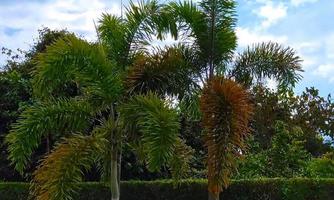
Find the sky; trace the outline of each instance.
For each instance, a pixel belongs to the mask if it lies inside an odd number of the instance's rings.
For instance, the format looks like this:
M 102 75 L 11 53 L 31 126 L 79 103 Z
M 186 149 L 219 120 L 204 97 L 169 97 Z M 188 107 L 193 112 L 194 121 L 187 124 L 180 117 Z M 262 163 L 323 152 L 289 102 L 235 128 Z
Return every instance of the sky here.
M 334 94 L 334 0 L 237 0 L 237 5 L 238 23 L 236 28 L 236 32 L 238 37 L 238 46 L 237 51 L 242 52 L 247 46 L 261 42 L 273 41 L 283 45 L 292 47 L 303 60 L 302 66 L 305 72 L 302 73 L 303 78 L 296 87 L 295 91 L 298 95 L 307 87 L 315 86 L 323 97 L 330 93 Z M 44 27 L 48 27 L 52 29 L 66 29 L 82 36 L 88 40 L 96 40 L 96 35 L 94 25 L 94 20 L 97 21 L 103 12 L 120 15 L 121 11 L 121 4 L 120 0 L 0 0 L 0 47 L 6 47 L 14 50 L 18 48 L 25 50 L 29 48 L 38 35 L 38 29 Z M 6 58 L 0 54 L 0 64 L 1 66 Z M 123 0 L 123 5 L 128 5 L 127 0 Z

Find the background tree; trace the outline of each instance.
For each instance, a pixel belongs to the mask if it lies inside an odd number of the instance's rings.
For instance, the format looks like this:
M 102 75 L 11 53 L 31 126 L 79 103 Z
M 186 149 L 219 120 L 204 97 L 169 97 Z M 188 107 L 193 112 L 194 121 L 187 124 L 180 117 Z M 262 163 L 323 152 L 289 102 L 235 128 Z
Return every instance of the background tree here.
M 285 177 L 287 178 L 304 176 L 306 167 L 312 155 L 308 153 L 305 148 L 305 141 L 303 137 L 303 133 L 299 127 L 288 127 L 288 125 L 281 121 L 277 121 L 275 125 L 275 134 L 273 137 L 271 145 L 268 149 L 264 150 L 257 145 L 259 144 L 255 141 L 252 141 L 252 147 L 245 157 L 245 159 L 241 161 L 241 164 L 236 178 L 247 179 L 265 177 L 275 178 L 276 177 Z
M 26 79 L 22 78 L 21 74 L 16 71 L 6 72 L 0 72 L 0 93 L 2 98 L 0 100 L 0 110 L 1 108 L 0 117 L 0 152 L 1 150 L 0 159 L 0 174 L 1 180 L 7 180 L 20 179 L 19 175 L 15 173 L 9 165 L 7 158 L 7 154 L 6 147 L 3 143 L 3 139 L 9 130 L 10 124 L 16 120 L 20 112 L 19 108 L 24 106 L 29 103 L 31 92 L 30 84 Z
M 264 84 L 259 84 L 255 86 L 251 89 L 252 98 L 254 105 L 254 114 L 252 122 L 252 133 L 254 141 L 259 144 L 259 148 L 255 151 L 261 151 L 270 148 L 272 144 L 272 140 L 276 133 L 275 126 L 276 121 L 280 120 L 286 122 L 287 124 L 291 116 L 290 110 L 286 100 L 284 100 L 285 96 L 268 88 Z
M 321 156 L 327 152 L 332 150 L 331 144 L 332 145 L 334 129 L 334 123 L 333 119 L 334 113 L 334 103 L 333 103 L 330 95 L 326 98 L 319 96 L 319 91 L 313 87 L 305 89 L 301 95 L 291 98 L 289 103 L 292 115 L 292 123 L 298 125 L 303 131 L 306 142 L 305 146 L 307 150 L 315 156 Z M 324 137 L 326 137 L 330 140 L 325 141 Z
M 327 177 L 325 168 L 331 169 L 331 161 L 325 156 L 332 154 L 333 150 L 331 136 L 330 136 L 332 124 L 327 122 L 331 120 L 332 112 L 332 105 L 330 96 L 326 99 L 318 95 L 318 90 L 314 88 L 308 88 L 300 95 L 296 95 L 290 92 L 285 95 L 280 94 L 276 91 L 268 89 L 261 85 L 257 85 L 252 91 L 253 100 L 255 104 L 254 118 L 252 123 L 253 139 L 248 142 L 250 147 L 245 156 L 245 160 L 241 161 L 239 172 L 236 178 L 278 177 L 306 176 L 307 177 L 322 176 Z M 287 131 L 291 134 L 279 134 L 273 124 L 277 120 L 284 122 L 285 126 L 294 127 L 299 127 L 301 133 L 296 136 L 293 130 Z M 298 157 L 299 162 L 295 162 L 295 168 L 290 168 L 292 159 Z M 274 151 L 272 147 L 277 146 L 277 140 L 282 142 L 281 147 Z M 274 164 L 270 158 L 277 157 L 278 163 Z M 290 142 L 282 141 L 284 136 Z M 289 139 L 289 135 L 295 135 Z M 290 141 L 295 141 L 291 145 Z M 278 157 L 283 155 L 283 159 Z M 295 150 L 287 150 L 286 148 Z
M 292 177 L 297 176 L 302 174 L 306 164 L 310 156 L 306 151 L 304 145 L 305 142 L 302 137 L 303 133 L 301 129 L 297 127 L 295 127 L 288 129 L 287 125 L 280 121 L 276 122 L 276 132 L 275 136 L 272 141 L 272 147 L 267 151 L 268 175 L 270 177 Z
M 1 179 L 6 180 L 17 181 L 23 179 L 10 167 L 10 163 L 7 159 L 8 154 L 6 145 L 3 144 L 4 138 L 9 131 L 11 124 L 17 120 L 20 114 L 25 107 L 33 103 L 31 83 L 31 74 L 37 65 L 34 62 L 34 58 L 37 53 L 44 52 L 47 45 L 49 45 L 58 39 L 70 34 L 70 33 L 65 30 L 51 30 L 47 28 L 43 28 L 38 31 L 39 35 L 28 51 L 23 51 L 19 49 L 17 53 L 9 49 L 3 47 L 2 50 L 3 54 L 7 55 L 8 59 L 4 64 L 0 73 L 0 96 L 2 97 L 0 100 L 0 142 L 1 146 L 0 167 L 0 175 Z M 44 141 L 42 146 L 35 155 L 32 165 L 28 171 L 27 176 L 30 177 L 32 169 L 36 166 L 36 162 L 40 157 L 48 148 Z
M 319 156 L 331 150 L 331 133 L 333 132 L 332 128 L 333 104 L 329 95 L 327 98 L 320 97 L 317 89 L 313 88 L 308 88 L 299 95 L 294 94 L 293 92 L 283 93 L 283 94 L 278 91 L 271 90 L 262 85 L 256 85 L 252 90 L 253 101 L 255 102 L 255 112 L 252 124 L 254 140 L 259 143 L 262 149 L 270 148 L 272 139 L 275 135 L 275 121 L 282 121 L 291 126 L 297 126 L 301 128 L 303 132 L 302 136 L 305 141 L 305 147 L 313 156 Z M 330 138 L 326 142 L 324 137 Z

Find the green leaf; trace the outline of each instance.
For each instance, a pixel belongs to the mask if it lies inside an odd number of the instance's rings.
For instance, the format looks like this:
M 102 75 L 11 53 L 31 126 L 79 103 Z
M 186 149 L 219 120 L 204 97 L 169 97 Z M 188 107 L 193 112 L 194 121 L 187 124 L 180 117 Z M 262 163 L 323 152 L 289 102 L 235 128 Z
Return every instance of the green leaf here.
M 293 88 L 295 85 L 302 77 L 299 73 L 303 71 L 301 67 L 301 61 L 299 57 L 295 55 L 295 51 L 289 47 L 284 47 L 276 43 L 268 42 L 270 43 L 266 43 L 256 44 L 251 47 L 248 47 L 248 49 L 237 57 L 235 63 L 235 67 L 230 73 L 231 76 L 235 77 L 236 80 L 241 83 L 248 87 L 255 81 L 261 82 L 266 78 L 272 78 L 278 81 L 279 89 L 284 89 Z
M 51 95 L 55 96 L 59 96 L 59 90 L 65 84 L 69 82 L 74 82 L 79 91 L 82 93 L 90 95 L 92 91 L 97 91 L 97 95 L 109 101 L 116 99 L 121 92 L 121 81 L 119 77 L 119 73 L 112 62 L 107 59 L 101 46 L 91 44 L 74 36 L 70 36 L 59 40 L 47 48 L 45 53 L 38 54 L 36 74 L 33 81 L 35 93 L 43 97 L 47 97 Z
M 132 98 L 122 106 L 122 116 L 125 124 L 129 126 L 136 126 L 141 135 L 139 137 L 144 147 L 144 150 L 147 154 L 147 159 L 148 167 L 151 171 L 155 171 L 159 170 L 161 166 L 165 165 L 172 156 L 179 133 L 179 125 L 177 113 L 172 109 L 163 101 L 160 100 L 158 96 L 151 93 L 147 95 L 139 95 Z
M 89 124 L 89 120 L 92 116 L 94 112 L 93 108 L 85 101 L 79 101 L 76 99 L 59 99 L 61 100 L 51 101 L 47 103 L 39 103 L 30 107 L 23 111 L 18 121 L 14 124 L 12 129 L 5 139 L 8 144 L 9 158 L 15 166 L 15 169 L 22 173 L 29 160 L 29 158 L 33 152 L 40 144 L 42 138 L 49 134 L 61 134 L 85 130 Z

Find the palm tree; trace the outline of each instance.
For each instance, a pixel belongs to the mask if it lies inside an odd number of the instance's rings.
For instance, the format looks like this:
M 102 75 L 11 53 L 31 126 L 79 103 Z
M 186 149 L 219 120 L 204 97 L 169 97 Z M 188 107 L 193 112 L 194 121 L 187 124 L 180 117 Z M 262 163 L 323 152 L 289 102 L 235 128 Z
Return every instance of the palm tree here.
M 37 62 L 37 69 L 34 75 L 33 88 L 38 101 L 35 105 L 25 110 L 6 139 L 9 144 L 10 158 L 18 171 L 23 172 L 33 152 L 40 144 L 40 140 L 50 134 L 67 137 L 54 147 L 51 154 L 47 155 L 34 173 L 32 192 L 38 199 L 71 199 L 82 178 L 83 171 L 90 169 L 93 165 L 97 165 L 102 173 L 102 178 L 110 185 L 113 200 L 119 199 L 120 193 L 120 166 L 123 146 L 128 145 L 139 155 L 145 154 L 144 160 L 151 171 L 157 171 L 164 166 L 168 166 L 173 176 L 180 179 L 188 168 L 187 164 L 191 156 L 192 151 L 182 140 L 179 134 L 178 114 L 166 97 L 177 93 L 180 87 L 172 77 L 186 78 L 187 65 L 184 61 L 184 70 L 176 70 L 179 65 L 179 52 L 173 49 L 157 50 L 156 54 L 148 54 L 144 47 L 150 42 L 153 33 L 160 38 L 164 38 L 165 24 L 169 22 L 162 12 L 162 7 L 155 2 L 151 1 L 137 5 L 131 4 L 127 11 L 125 19 L 107 14 L 103 15 L 97 27 L 99 43 L 89 43 L 72 35 L 59 40 L 47 48 L 46 52 L 38 55 Z M 68 95 L 61 92 L 67 87 L 75 87 L 76 95 Z
M 227 186 L 231 174 L 236 167 L 234 156 L 240 156 L 243 149 L 252 109 L 247 92 L 243 88 L 266 78 L 276 78 L 282 88 L 291 87 L 300 78 L 296 71 L 300 70 L 299 59 L 292 50 L 273 43 L 258 45 L 235 57 L 236 37 L 234 31 L 235 21 L 235 2 L 208 0 L 200 3 L 199 7 L 189 2 L 172 3 L 162 6 L 153 1 L 142 3 L 137 6 L 131 3 L 124 18 L 104 14 L 96 27 L 99 39 L 99 43 L 90 43 L 72 36 L 59 40 L 37 57 L 38 67 L 34 76 L 34 92 L 39 102 L 25 111 L 8 136 L 10 157 L 18 171 L 23 172 L 34 149 L 38 147 L 41 139 L 49 134 L 67 136 L 62 142 L 57 144 L 50 155 L 44 158 L 40 166 L 35 172 L 32 192 L 39 199 L 70 199 L 81 180 L 83 172 L 96 163 L 101 170 L 103 179 L 110 184 L 113 199 L 119 199 L 120 189 L 120 165 L 123 146 L 128 145 L 139 155 L 143 155 L 148 167 L 152 171 L 157 171 L 163 166 L 169 166 L 174 177 L 179 178 L 187 171 L 192 151 L 180 138 L 178 116 L 184 109 L 200 111 L 205 134 L 205 143 L 208 150 L 208 186 L 210 199 L 218 199 L 223 186 Z M 175 38 L 182 36 L 193 41 L 161 49 L 148 50 L 154 34 L 159 39 L 163 39 L 168 32 Z M 67 87 L 75 87 L 77 95 L 69 96 L 60 92 Z
M 286 48 L 278 44 L 271 42 L 253 45 L 240 54 L 235 55 L 235 49 L 237 45 L 237 40 L 235 32 L 236 21 L 236 3 L 232 0 L 203 0 L 197 5 L 189 1 L 179 2 L 172 2 L 167 5 L 166 9 L 170 16 L 173 16 L 175 25 L 178 31 L 176 35 L 186 40 L 189 45 L 184 46 L 185 52 L 193 52 L 184 56 L 187 60 L 191 60 L 196 70 L 193 74 L 193 79 L 203 83 L 203 89 L 186 99 L 184 107 L 194 113 L 198 113 L 198 102 L 200 98 L 200 108 L 204 130 L 205 145 L 208 150 L 207 162 L 208 168 L 208 181 L 209 199 L 218 200 L 222 187 L 227 187 L 232 173 L 236 168 L 236 158 L 240 156 L 244 148 L 244 140 L 247 135 L 249 121 L 252 109 L 245 93 L 233 80 L 240 83 L 245 89 L 269 79 L 277 80 L 279 92 L 285 92 L 293 88 L 301 78 L 300 74 L 301 70 L 300 59 L 290 47 Z

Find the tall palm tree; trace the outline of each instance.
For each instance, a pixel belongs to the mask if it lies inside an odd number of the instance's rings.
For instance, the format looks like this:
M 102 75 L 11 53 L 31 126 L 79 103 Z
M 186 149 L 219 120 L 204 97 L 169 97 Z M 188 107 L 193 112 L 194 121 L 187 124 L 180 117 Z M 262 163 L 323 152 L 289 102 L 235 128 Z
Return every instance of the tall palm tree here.
M 40 139 L 48 134 L 57 134 L 64 135 L 68 138 L 57 144 L 52 153 L 45 158 L 34 174 L 33 194 L 39 199 L 70 199 L 81 180 L 82 173 L 96 163 L 101 170 L 103 179 L 110 183 L 113 199 L 119 199 L 120 165 L 123 146 L 129 144 L 138 155 L 144 154 L 148 168 L 153 171 L 159 170 L 161 166 L 169 166 L 174 177 L 180 178 L 187 170 L 192 151 L 182 140 L 179 135 L 178 115 L 182 108 L 194 108 L 201 111 L 202 122 L 205 129 L 205 143 L 208 149 L 208 159 L 209 199 L 218 199 L 223 185 L 227 187 L 229 178 L 236 166 L 234 157 L 241 154 L 248 131 L 248 124 L 252 110 L 248 96 L 244 88 L 264 78 L 276 78 L 282 88 L 291 86 L 298 80 L 299 60 L 291 49 L 286 49 L 273 43 L 254 46 L 238 56 L 233 62 L 236 39 L 234 31 L 235 21 L 235 2 L 226 0 L 201 2 L 198 6 L 190 2 L 171 3 L 163 6 L 151 1 L 138 5 L 130 4 L 124 18 L 104 14 L 97 27 L 99 41 L 96 45 L 72 36 L 58 41 L 37 57 L 38 65 L 34 78 L 34 91 L 40 102 L 25 111 L 7 138 L 9 145 L 10 158 L 15 165 L 16 169 L 22 172 L 27 164 L 34 149 L 38 147 Z M 191 38 L 191 42 L 161 49 L 149 50 L 152 34 L 163 40 L 168 32 L 175 38 L 181 36 Z M 77 95 L 69 96 L 60 92 L 67 87 L 76 87 Z
M 205 145 L 208 150 L 207 162 L 208 168 L 208 181 L 209 199 L 218 200 L 222 187 L 227 187 L 231 174 L 236 168 L 236 158 L 240 156 L 244 148 L 244 140 L 247 135 L 249 121 L 252 109 L 249 105 L 246 94 L 232 80 L 237 82 L 247 89 L 253 85 L 273 78 L 278 84 L 279 91 L 284 92 L 293 88 L 301 78 L 301 70 L 300 59 L 290 47 L 286 48 L 278 44 L 271 42 L 253 45 L 240 54 L 235 53 L 237 42 L 235 30 L 236 22 L 236 3 L 232 0 L 203 0 L 196 4 L 190 1 L 178 2 L 171 2 L 165 8 L 171 17 L 173 15 L 175 25 L 178 31 L 176 35 L 186 40 L 187 44 L 183 48 L 192 54 L 184 54 L 185 58 L 192 61 L 197 72 L 193 74 L 193 79 L 203 83 L 202 89 L 182 102 L 184 107 L 192 113 L 198 113 L 198 101 L 200 100 L 201 119 L 204 130 Z
M 235 50 L 237 43 L 237 39 L 235 31 L 236 21 L 236 3 L 232 0 L 203 0 L 196 4 L 190 1 L 178 2 L 171 2 L 165 8 L 171 17 L 173 16 L 175 25 L 178 31 L 172 34 L 187 40 L 189 51 L 193 52 L 191 56 L 201 72 L 198 78 L 202 80 L 207 80 L 217 75 L 221 75 L 233 79 L 247 87 L 256 82 L 262 81 L 267 78 L 275 78 L 281 88 L 293 87 L 302 77 L 298 73 L 302 71 L 300 63 L 300 59 L 290 47 L 286 48 L 276 43 L 271 42 L 259 44 L 255 44 L 248 48 L 242 53 L 236 55 Z
M 164 166 L 169 166 L 173 177 L 180 178 L 188 168 L 187 164 L 191 156 L 192 150 L 184 143 L 179 135 L 178 114 L 166 97 L 178 93 L 179 87 L 172 77 L 187 80 L 187 63 L 183 62 L 183 70 L 178 70 L 180 57 L 178 51 L 173 49 L 157 50 L 157 54 L 148 54 L 146 47 L 154 34 L 163 39 L 166 30 L 165 25 L 169 23 L 167 17 L 162 12 L 162 8 L 155 0 L 137 5 L 131 4 L 127 11 L 124 19 L 119 17 L 104 14 L 98 24 L 97 28 L 99 43 L 89 43 L 74 36 L 69 36 L 56 42 L 48 47 L 45 53 L 41 53 L 36 60 L 38 64 L 33 83 L 34 92 L 39 102 L 24 111 L 6 139 L 9 144 L 10 158 L 18 171 L 23 172 L 33 152 L 40 144 L 41 139 L 50 134 L 65 136 L 66 138 L 56 145 L 51 154 L 43 159 L 40 166 L 34 173 L 32 192 L 38 199 L 71 199 L 82 178 L 83 171 L 88 170 L 94 165 L 98 166 L 105 181 L 110 184 L 113 200 L 119 199 L 120 193 L 120 165 L 123 146 L 128 144 L 138 155 L 145 154 L 144 160 L 151 171 L 157 171 Z M 71 96 L 61 93 L 65 87 L 74 87 L 78 94 Z

